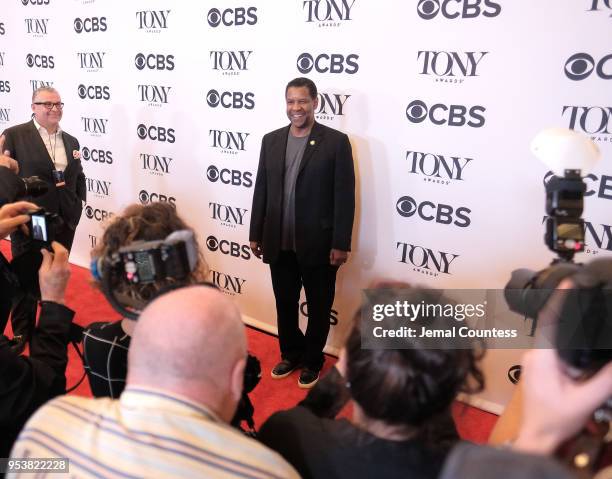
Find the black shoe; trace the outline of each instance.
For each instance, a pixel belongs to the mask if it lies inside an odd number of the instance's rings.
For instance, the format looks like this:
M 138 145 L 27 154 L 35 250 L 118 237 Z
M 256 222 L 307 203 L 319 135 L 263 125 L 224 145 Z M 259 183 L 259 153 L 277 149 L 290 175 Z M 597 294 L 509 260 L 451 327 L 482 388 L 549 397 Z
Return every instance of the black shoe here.
M 301 373 L 298 382 L 298 386 L 303 389 L 308 389 L 313 387 L 318 381 L 320 372 L 308 368 L 304 368 Z
M 274 367 L 271 372 L 271 377 L 275 379 L 281 379 L 286 377 L 290 375 L 295 369 L 299 367 L 299 363 L 290 361 L 286 359 L 284 359 Z
M 14 354 L 19 355 L 23 352 L 27 343 L 27 339 L 25 335 L 15 335 L 10 341 L 10 349 Z

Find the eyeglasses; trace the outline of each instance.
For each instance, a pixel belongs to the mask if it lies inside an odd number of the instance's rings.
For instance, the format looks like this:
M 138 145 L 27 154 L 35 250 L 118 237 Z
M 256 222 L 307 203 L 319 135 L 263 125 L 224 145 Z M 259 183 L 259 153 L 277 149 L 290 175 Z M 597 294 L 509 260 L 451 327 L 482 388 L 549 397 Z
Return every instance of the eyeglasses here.
M 34 102 L 34 105 L 41 105 L 45 107 L 46 109 L 50 111 L 55 107 L 59 110 L 62 110 L 64 106 L 63 102 L 52 103 L 54 102 Z

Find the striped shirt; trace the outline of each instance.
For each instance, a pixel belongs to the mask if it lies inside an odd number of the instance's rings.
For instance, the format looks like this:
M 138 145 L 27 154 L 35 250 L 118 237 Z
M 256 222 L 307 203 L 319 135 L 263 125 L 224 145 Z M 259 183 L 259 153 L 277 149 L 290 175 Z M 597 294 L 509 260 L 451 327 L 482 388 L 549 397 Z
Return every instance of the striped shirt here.
M 185 398 L 148 388 L 127 388 L 119 400 L 104 398 L 95 399 L 72 396 L 64 396 L 51 401 L 38 410 L 26 424 L 11 452 L 13 458 L 34 458 L 67 457 L 70 463 L 68 477 L 183 478 L 298 478 L 298 474 L 281 456 L 224 423 L 204 406 Z M 50 478 L 62 477 L 62 474 L 53 473 Z M 17 473 L 7 477 L 20 477 Z

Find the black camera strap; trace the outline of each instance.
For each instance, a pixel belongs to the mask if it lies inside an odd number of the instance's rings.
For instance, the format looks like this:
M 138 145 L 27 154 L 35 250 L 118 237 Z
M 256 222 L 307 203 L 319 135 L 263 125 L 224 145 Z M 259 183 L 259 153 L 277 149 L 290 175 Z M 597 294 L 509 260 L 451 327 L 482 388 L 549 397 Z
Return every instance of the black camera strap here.
M 85 366 L 85 362 L 84 357 L 82 353 L 77 344 L 76 340 L 72 339 L 71 342 L 79 357 L 84 368 L 83 375 L 75 385 L 66 390 L 66 394 L 68 394 L 78 388 L 84 380 L 86 376 Z

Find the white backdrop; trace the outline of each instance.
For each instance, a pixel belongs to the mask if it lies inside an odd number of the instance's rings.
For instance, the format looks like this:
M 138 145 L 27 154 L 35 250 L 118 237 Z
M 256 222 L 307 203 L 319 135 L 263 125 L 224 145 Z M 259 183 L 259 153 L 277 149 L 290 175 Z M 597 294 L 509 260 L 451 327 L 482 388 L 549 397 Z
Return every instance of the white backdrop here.
M 135 201 L 170 200 L 197 230 L 215 282 L 236 299 L 249 323 L 275 331 L 275 310 L 268 268 L 248 252 L 248 225 L 261 136 L 287 123 L 283 96 L 286 81 L 305 74 L 316 82 L 321 93 L 318 121 L 346 132 L 352 141 L 357 177 L 357 210 L 351 261 L 340 269 L 329 346 L 337 345 L 360 299 L 360 290 L 374 279 L 387 277 L 438 288 L 503 288 L 513 268 L 544 268 L 554 256 L 543 246 L 544 186 L 545 167 L 529 154 L 529 141 L 542 127 L 570 127 L 590 134 L 602 150 L 604 160 L 587 180 L 589 188 L 585 213 L 588 247 L 581 260 L 611 253 L 612 133 L 610 85 L 612 77 L 612 9 L 610 0 L 420 0 L 406 1 L 324 0 L 171 2 L 167 0 L 9 0 L 0 13 L 0 129 L 29 120 L 32 89 L 46 83 L 58 88 L 66 105 L 61 126 L 79 139 L 88 182 L 88 203 L 77 232 L 71 261 L 87 267 L 90 249 L 102 232 L 102 219 Z M 506 376 L 509 367 L 517 362 L 517 351 L 492 351 L 485 364 L 489 387 L 481 397 L 483 407 L 497 411 L 512 387 Z

